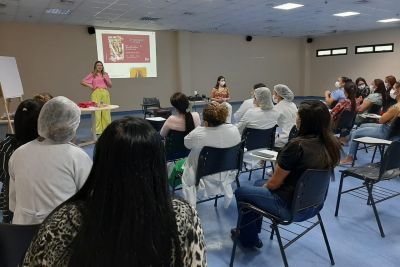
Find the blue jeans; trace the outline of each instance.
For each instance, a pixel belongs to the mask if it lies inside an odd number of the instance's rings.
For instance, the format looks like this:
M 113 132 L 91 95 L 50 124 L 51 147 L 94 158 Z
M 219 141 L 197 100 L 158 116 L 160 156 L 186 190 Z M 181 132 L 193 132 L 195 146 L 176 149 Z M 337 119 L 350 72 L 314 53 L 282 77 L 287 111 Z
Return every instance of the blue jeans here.
M 349 152 L 348 155 L 355 156 L 357 148 L 357 142 L 353 141 L 354 139 L 362 137 L 371 137 L 384 139 L 387 138 L 389 131 L 390 126 L 385 124 L 369 123 L 365 123 L 367 124 L 362 124 L 359 128 L 351 133 L 350 136 Z
M 247 186 L 240 187 L 235 191 L 236 201 L 239 202 L 246 202 L 281 218 L 287 220 L 291 218 L 290 209 L 287 203 L 278 196 L 262 185 L 266 183 L 266 180 L 260 180 L 255 182 L 254 186 Z M 261 232 L 262 217 L 252 211 L 243 215 L 240 226 L 240 231 L 239 240 L 244 247 L 254 247 L 257 243 L 259 238 L 257 234 Z

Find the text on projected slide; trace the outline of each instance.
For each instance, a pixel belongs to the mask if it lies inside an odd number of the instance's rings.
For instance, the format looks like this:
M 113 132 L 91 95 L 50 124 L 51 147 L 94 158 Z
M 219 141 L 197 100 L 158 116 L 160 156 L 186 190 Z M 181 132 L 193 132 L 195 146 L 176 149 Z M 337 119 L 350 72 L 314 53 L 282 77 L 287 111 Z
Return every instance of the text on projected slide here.
M 97 51 L 99 60 L 103 62 L 106 72 L 108 72 L 111 78 L 136 78 L 157 77 L 156 57 L 155 32 L 127 31 L 103 30 L 96 30 Z

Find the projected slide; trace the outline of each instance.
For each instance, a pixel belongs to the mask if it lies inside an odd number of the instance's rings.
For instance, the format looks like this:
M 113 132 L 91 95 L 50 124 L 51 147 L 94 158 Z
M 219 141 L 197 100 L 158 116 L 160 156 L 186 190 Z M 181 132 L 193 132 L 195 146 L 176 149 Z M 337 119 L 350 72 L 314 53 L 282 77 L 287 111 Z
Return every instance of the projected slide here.
M 136 31 L 104 30 L 96 29 L 96 39 L 98 59 L 104 63 L 104 68 L 111 78 L 136 78 L 157 77 L 156 50 L 155 32 Z

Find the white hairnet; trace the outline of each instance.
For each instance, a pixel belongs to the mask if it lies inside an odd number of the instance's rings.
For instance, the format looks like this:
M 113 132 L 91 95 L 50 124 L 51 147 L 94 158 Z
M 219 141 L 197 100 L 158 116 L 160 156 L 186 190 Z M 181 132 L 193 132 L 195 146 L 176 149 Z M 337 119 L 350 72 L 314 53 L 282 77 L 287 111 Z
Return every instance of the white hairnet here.
M 264 110 L 271 109 L 273 108 L 273 104 L 271 94 L 271 90 L 265 87 L 261 87 L 256 89 L 255 90 L 254 92 L 257 103 L 260 107 L 260 108 Z
M 59 97 L 55 97 L 44 104 L 39 115 L 38 122 L 38 132 L 40 136 L 53 141 L 57 143 L 66 143 L 70 141 L 74 138 L 75 134 L 80 122 L 80 118 L 81 112 L 78 106 L 72 101 L 67 98 L 62 96 L 57 96 Z
M 294 94 L 290 89 L 289 87 L 283 84 L 278 84 L 274 86 L 274 91 L 280 96 L 284 99 L 291 102 L 294 98 Z

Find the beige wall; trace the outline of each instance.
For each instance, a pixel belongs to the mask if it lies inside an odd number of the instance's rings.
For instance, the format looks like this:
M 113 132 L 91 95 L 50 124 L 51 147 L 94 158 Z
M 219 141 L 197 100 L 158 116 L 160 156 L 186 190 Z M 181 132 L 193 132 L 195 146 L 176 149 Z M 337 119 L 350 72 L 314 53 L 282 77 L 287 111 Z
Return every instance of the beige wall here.
M 88 101 L 90 93 L 89 89 L 79 85 L 82 78 L 90 72 L 97 57 L 95 35 L 89 35 L 85 26 L 75 26 L 43 24 L 30 24 L 0 23 L 0 55 L 16 57 L 17 62 L 25 94 L 23 98 L 28 98 L 39 92 L 46 91 L 56 95 L 63 95 L 70 98 L 74 101 Z M 113 79 L 113 87 L 111 92 L 112 102 L 121 106 L 120 110 L 131 110 L 140 108 L 141 99 L 146 96 L 158 96 L 164 106 L 169 104 L 169 96 L 177 89 L 177 63 L 176 32 L 157 32 L 158 77 L 138 80 L 128 79 Z
M 303 52 L 302 39 L 296 38 L 282 38 L 254 37 L 252 42 L 246 42 L 244 36 L 205 34 L 196 33 L 191 35 L 192 59 L 191 57 L 192 89 L 200 92 L 209 94 L 212 88 L 215 84 L 218 76 L 222 75 L 226 77 L 227 83 L 231 90 L 231 96 L 232 100 L 242 100 L 249 97 L 253 84 L 263 81 L 271 90 L 276 83 L 285 83 L 298 94 L 302 92 L 302 82 L 303 76 L 302 71 L 303 59 L 304 57 Z
M 157 35 L 157 49 L 158 77 L 143 79 L 113 79 L 113 87 L 111 92 L 112 102 L 121 105 L 120 111 L 127 110 L 140 109 L 141 99 L 146 96 L 159 96 L 162 106 L 169 106 L 169 96 L 176 91 L 182 91 L 191 95 L 195 90 L 208 95 L 215 83 L 217 76 L 221 74 L 225 76 L 232 93 L 232 100 L 242 100 L 248 97 L 253 83 L 264 82 L 270 87 L 279 82 L 286 82 L 298 94 L 302 92 L 303 76 L 302 67 L 304 59 L 304 49 L 302 39 L 256 37 L 250 42 L 246 42 L 244 36 L 219 35 L 184 32 L 160 31 Z M 90 91 L 79 84 L 82 78 L 91 71 L 93 63 L 96 59 L 96 49 L 95 36 L 87 34 L 86 27 L 80 26 L 41 24 L 7 23 L 0 23 L 0 55 L 16 57 L 25 93 L 24 98 L 28 98 L 41 91 L 47 91 L 55 95 L 64 95 L 77 102 L 89 100 Z
M 350 77 L 354 80 L 358 77 L 363 76 L 369 84 L 373 79 L 378 78 L 384 79 L 385 76 L 394 75 L 399 79 L 400 75 L 400 29 L 391 29 L 387 30 L 382 30 L 330 36 L 326 37 L 315 38 L 313 43 L 308 45 L 310 61 L 309 82 L 305 87 L 305 95 L 322 95 L 324 90 L 332 89 L 338 76 L 346 76 Z M 393 53 L 359 54 L 355 55 L 355 46 L 360 45 L 381 44 L 384 43 L 394 43 L 395 48 Z M 315 57 L 316 49 L 333 48 L 335 47 L 348 47 L 348 55 L 343 56 L 321 57 Z

